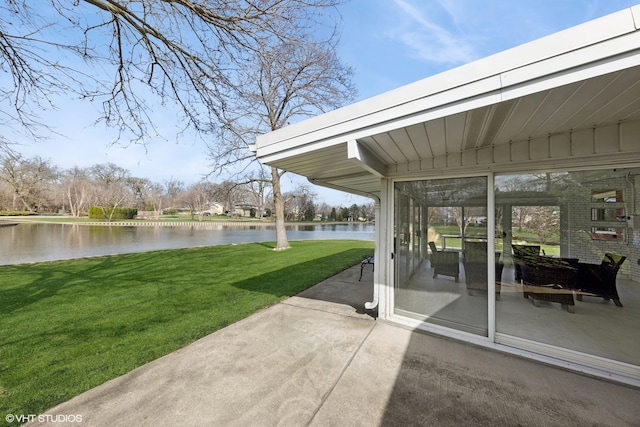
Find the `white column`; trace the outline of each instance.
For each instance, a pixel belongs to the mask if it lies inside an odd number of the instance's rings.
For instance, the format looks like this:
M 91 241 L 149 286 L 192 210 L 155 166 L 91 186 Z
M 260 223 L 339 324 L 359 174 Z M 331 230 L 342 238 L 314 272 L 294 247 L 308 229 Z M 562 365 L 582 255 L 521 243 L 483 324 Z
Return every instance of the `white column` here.
M 496 290 L 495 279 L 495 235 L 496 231 L 495 222 L 495 203 L 494 180 L 494 175 L 490 173 L 487 180 L 487 240 L 488 296 L 488 337 L 491 342 L 495 342 L 495 331 L 496 327 L 495 318 L 496 301 L 495 294 Z

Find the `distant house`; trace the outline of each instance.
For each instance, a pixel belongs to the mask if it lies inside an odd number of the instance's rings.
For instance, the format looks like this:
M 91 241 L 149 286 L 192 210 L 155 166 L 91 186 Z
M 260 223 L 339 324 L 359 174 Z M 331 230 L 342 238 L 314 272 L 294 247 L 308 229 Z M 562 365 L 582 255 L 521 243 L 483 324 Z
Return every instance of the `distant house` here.
M 369 309 L 376 308 L 381 319 L 631 384 L 640 385 L 640 342 L 637 338 L 640 315 L 640 30 L 640 5 L 607 16 L 354 104 L 258 137 L 254 149 L 261 162 L 308 177 L 312 183 L 369 197 L 376 202 L 375 272 Z M 555 215 L 559 243 L 547 249 L 516 234 L 514 213 L 523 207 L 543 207 Z M 444 218 L 436 212 L 453 211 L 462 218 L 483 218 L 482 227 L 462 228 L 458 237 L 437 232 Z M 429 236 L 438 236 L 437 248 L 456 255 L 444 257 L 430 251 Z M 517 244 L 528 246 L 533 255 L 520 259 L 516 254 Z M 531 221 L 545 219 L 531 213 Z
M 234 216 L 247 217 L 254 217 L 257 215 L 258 209 L 259 208 L 254 205 L 248 204 L 238 204 L 234 206 L 233 213 Z
M 210 207 L 209 212 L 212 215 L 220 215 L 224 213 L 224 205 L 216 202 L 217 203 L 212 203 Z

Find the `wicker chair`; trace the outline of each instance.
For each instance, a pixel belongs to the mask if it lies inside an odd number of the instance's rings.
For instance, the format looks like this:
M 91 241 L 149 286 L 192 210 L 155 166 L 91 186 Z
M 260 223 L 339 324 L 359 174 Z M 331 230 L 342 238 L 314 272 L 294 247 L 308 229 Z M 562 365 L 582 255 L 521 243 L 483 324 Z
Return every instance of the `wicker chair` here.
M 433 274 L 433 278 L 437 278 L 438 275 L 442 275 L 454 277 L 455 281 L 458 282 L 459 276 L 459 256 L 457 252 L 443 251 L 439 251 L 437 250 L 434 242 L 428 242 L 431 252 L 431 265 L 434 270 Z
M 487 242 L 465 242 L 465 247 L 463 261 L 466 283 L 469 293 L 474 290 L 478 290 L 486 292 L 488 288 L 487 259 Z M 495 252 L 495 259 L 496 299 L 499 299 L 501 288 L 501 278 L 504 265 L 500 260 L 501 253 Z

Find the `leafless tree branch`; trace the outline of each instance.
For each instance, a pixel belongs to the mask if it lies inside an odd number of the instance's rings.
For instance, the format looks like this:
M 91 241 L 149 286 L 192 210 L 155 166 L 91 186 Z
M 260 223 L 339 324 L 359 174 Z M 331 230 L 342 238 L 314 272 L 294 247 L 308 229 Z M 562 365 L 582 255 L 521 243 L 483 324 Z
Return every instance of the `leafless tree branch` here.
M 102 103 L 102 115 L 95 120 L 119 131 L 119 140 L 126 138 L 135 142 L 146 142 L 150 137 L 163 136 L 158 130 L 154 113 L 156 109 L 176 105 L 180 111 L 179 128 L 192 128 L 199 132 L 212 132 L 226 104 L 227 96 L 234 83 L 232 75 L 238 64 L 259 51 L 269 40 L 281 42 L 294 40 L 300 28 L 308 28 L 321 21 L 321 12 L 338 4 L 341 0 L 52 0 L 37 2 L 37 6 L 22 0 L 0 0 L 0 69 L 10 76 L 10 81 L 0 82 L 0 102 L 12 108 L 3 108 L 4 122 L 36 139 L 50 125 L 39 120 L 39 112 L 54 108 L 58 97 L 73 97 Z

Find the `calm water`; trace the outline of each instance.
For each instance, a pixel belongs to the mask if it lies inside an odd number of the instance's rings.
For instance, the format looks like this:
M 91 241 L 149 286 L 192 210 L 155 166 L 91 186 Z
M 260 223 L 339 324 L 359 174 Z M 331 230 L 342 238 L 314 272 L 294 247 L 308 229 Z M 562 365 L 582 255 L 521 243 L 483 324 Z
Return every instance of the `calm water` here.
M 275 242 L 275 229 L 271 226 L 240 226 L 191 227 L 186 226 L 168 227 L 154 226 L 156 227 L 92 226 L 73 224 L 33 224 L 21 223 L 15 226 L 0 227 L 0 265 L 77 258 L 81 257 L 190 247 L 253 242 Z M 287 227 L 287 236 L 290 241 L 297 240 L 348 239 L 361 240 L 374 240 L 374 224 L 332 224 L 330 225 L 300 225 Z

